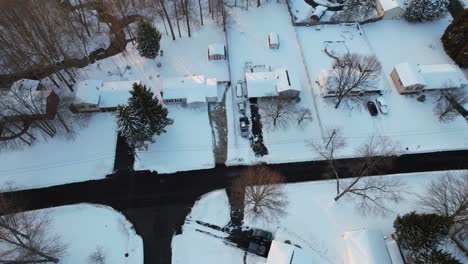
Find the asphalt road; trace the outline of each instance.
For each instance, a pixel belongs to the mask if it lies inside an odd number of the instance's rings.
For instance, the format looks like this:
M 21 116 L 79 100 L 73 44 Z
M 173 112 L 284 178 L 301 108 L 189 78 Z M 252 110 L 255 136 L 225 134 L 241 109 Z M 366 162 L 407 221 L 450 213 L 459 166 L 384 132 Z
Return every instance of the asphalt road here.
M 7 193 L 7 195 L 16 197 L 26 202 L 25 210 L 42 208 L 86 202 L 104 204 L 111 206 L 123 212 L 134 225 L 137 232 L 143 237 L 144 245 L 145 263 L 151 264 L 162 263 L 171 263 L 171 240 L 173 234 L 179 232 L 186 216 L 196 200 L 202 195 L 213 190 L 225 188 L 229 183 L 244 167 L 240 166 L 234 167 L 218 166 L 213 169 L 182 172 L 171 174 L 156 174 L 148 171 L 123 173 L 101 180 L 82 182 L 44 188 Z M 457 169 L 468 169 L 468 151 L 441 152 L 424 154 L 404 155 L 398 158 L 394 167 L 384 173 L 395 173 Z M 285 175 L 288 182 L 299 182 L 321 180 L 327 167 L 326 162 L 322 161 L 306 162 L 271 165 L 269 166 Z M 344 171 L 355 159 L 338 160 Z

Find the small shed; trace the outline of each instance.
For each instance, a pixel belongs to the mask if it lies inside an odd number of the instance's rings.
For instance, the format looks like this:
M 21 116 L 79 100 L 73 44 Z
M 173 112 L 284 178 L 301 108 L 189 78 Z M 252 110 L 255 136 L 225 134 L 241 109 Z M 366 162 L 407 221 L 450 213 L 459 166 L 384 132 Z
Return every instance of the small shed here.
M 226 58 L 226 48 L 224 44 L 218 43 L 214 43 L 209 45 L 208 46 L 208 59 L 211 60 L 225 60 Z
M 100 80 L 85 80 L 78 83 L 75 88 L 76 91 L 75 96 L 74 106 L 78 112 L 90 112 L 99 111 L 99 106 L 98 106 L 100 99 L 101 89 L 104 83 Z
M 278 33 L 274 32 L 270 32 L 268 36 L 268 44 L 270 49 L 278 49 L 280 44 L 279 41 L 279 37 Z
M 311 19 L 315 21 L 320 21 L 320 20 L 323 16 L 327 10 L 328 8 L 324 6 L 318 5 L 313 12 L 311 16 Z

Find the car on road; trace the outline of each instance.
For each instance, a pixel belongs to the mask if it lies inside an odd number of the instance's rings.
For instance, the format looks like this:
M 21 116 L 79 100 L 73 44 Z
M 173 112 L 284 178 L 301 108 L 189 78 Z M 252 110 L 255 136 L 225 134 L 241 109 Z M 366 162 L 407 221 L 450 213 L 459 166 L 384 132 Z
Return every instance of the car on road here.
M 244 137 L 248 137 L 249 133 L 248 124 L 248 119 L 245 117 L 241 117 L 239 120 L 240 124 L 241 136 Z
M 382 114 L 388 114 L 388 107 L 384 98 L 383 97 L 379 97 L 376 99 L 376 103 L 379 109 Z
M 266 246 L 260 244 L 255 242 L 250 242 L 248 246 L 247 251 L 251 252 L 252 253 L 256 254 L 260 256 L 265 257 L 266 253 Z
M 378 113 L 378 111 L 375 104 L 373 102 L 369 101 L 367 103 L 367 107 L 369 112 L 371 115 L 372 116 L 376 116 Z
M 242 98 L 243 96 L 242 84 L 241 83 L 237 83 L 236 88 L 236 95 L 238 98 Z

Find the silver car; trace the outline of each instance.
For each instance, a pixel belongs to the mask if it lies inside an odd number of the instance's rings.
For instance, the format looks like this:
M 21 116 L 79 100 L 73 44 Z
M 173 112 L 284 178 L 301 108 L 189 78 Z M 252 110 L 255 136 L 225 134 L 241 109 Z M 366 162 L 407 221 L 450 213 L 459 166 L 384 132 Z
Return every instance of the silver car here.
M 388 114 L 388 107 L 386 103 L 386 102 L 383 97 L 379 97 L 376 99 L 376 103 L 379 109 L 382 114 Z

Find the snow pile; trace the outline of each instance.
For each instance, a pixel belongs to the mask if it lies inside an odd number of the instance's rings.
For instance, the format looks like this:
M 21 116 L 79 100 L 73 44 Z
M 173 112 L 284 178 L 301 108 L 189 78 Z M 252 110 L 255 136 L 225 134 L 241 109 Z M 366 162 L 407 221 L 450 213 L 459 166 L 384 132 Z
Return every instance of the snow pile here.
M 58 262 L 62 264 L 75 263 L 88 263 L 88 256 L 100 247 L 104 254 L 106 263 L 117 263 L 140 264 L 144 264 L 143 247 L 143 242 L 140 236 L 137 235 L 132 225 L 122 214 L 107 206 L 87 204 L 80 204 L 40 210 L 38 211 L 50 214 L 51 222 L 51 229 L 60 236 L 62 242 L 67 245 L 66 255 Z M 124 256 L 128 252 L 128 257 Z

